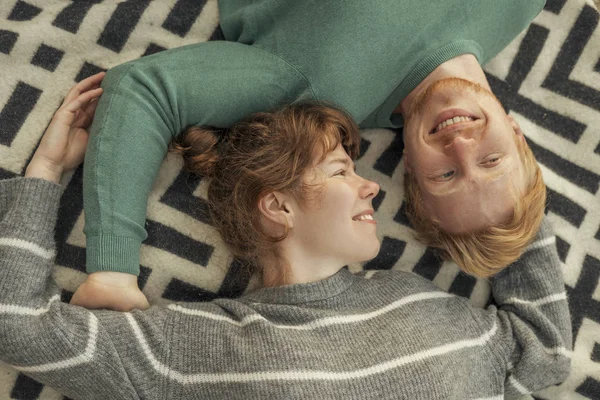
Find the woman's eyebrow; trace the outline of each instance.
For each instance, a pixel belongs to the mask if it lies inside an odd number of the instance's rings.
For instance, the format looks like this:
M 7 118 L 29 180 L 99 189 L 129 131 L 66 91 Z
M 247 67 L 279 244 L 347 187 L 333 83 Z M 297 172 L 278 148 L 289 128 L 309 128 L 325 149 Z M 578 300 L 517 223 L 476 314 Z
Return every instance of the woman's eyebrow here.
M 350 159 L 346 158 L 343 158 L 339 157 L 341 158 L 336 158 L 329 161 L 328 160 L 328 164 L 337 164 L 335 163 L 343 164 L 347 167 L 352 167 L 352 169 L 355 169 L 355 164 Z

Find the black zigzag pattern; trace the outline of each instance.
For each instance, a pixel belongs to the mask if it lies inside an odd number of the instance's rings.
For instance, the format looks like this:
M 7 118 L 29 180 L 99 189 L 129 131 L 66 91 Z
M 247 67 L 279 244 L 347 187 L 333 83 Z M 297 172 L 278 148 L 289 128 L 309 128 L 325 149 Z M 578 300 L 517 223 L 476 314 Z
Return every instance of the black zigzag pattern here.
M 585 5 L 563 45 L 555 63 L 541 86 L 547 88 L 571 99 L 600 111 L 600 93 L 596 90 L 590 87 L 570 79 L 570 75 L 573 70 L 585 47 L 588 43 L 594 31 L 598 25 L 599 17 L 598 12 L 589 5 Z

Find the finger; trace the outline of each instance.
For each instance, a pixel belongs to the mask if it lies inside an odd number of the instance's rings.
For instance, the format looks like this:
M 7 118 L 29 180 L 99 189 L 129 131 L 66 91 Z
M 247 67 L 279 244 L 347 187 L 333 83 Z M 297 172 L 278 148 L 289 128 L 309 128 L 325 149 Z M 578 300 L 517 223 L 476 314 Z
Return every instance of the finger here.
M 92 121 L 95 113 L 96 108 L 98 104 L 98 99 L 92 99 L 89 103 L 77 111 L 77 116 L 76 114 L 75 120 L 72 126 L 77 128 L 81 128 L 86 129 Z
M 87 128 L 93 119 L 99 100 L 96 98 L 91 100 L 86 104 L 83 105 L 81 109 L 77 111 L 74 123 L 71 125 L 74 127 Z
M 96 101 L 97 101 L 97 98 L 92 98 L 86 101 L 82 101 L 82 102 L 78 111 L 77 112 L 77 113 L 81 113 L 85 112 L 85 111 L 91 102 Z M 99 89 L 97 88 L 90 90 L 90 92 L 94 90 Z
M 74 113 L 79 110 L 86 107 L 91 100 L 99 97 L 102 93 L 103 89 L 101 88 L 97 88 L 92 90 L 82 93 L 76 98 L 66 105 L 65 110 Z
M 104 71 L 99 73 L 91 76 L 83 80 L 76 85 L 71 88 L 67 94 L 61 106 L 64 107 L 71 102 L 76 98 L 82 93 L 99 87 L 105 75 Z
M 86 91 L 95 89 L 100 85 L 103 79 L 106 74 L 105 72 L 100 72 L 96 74 L 84 79 L 70 89 L 65 98 L 61 107 L 65 106 L 75 99 L 82 93 Z
M 85 128 L 89 124 L 90 120 L 89 116 L 85 113 L 83 109 L 81 109 L 76 112 L 76 116 L 72 125 L 72 127 L 77 128 Z
M 95 113 L 96 109 L 99 103 L 99 101 L 97 100 L 93 100 L 88 105 L 85 110 L 85 113 L 89 115 L 91 118 Z
M 65 125 L 72 126 L 77 117 L 76 112 L 79 110 L 91 100 L 100 96 L 103 90 L 102 88 L 98 88 L 81 94 L 76 98 L 70 102 L 65 106 L 60 108 L 56 113 L 54 119 L 57 122 Z
M 89 137 L 88 133 L 83 129 L 78 129 L 73 132 L 71 137 L 69 141 L 69 148 L 65 158 L 65 165 L 64 163 L 65 170 L 73 169 L 80 165 L 83 160 Z

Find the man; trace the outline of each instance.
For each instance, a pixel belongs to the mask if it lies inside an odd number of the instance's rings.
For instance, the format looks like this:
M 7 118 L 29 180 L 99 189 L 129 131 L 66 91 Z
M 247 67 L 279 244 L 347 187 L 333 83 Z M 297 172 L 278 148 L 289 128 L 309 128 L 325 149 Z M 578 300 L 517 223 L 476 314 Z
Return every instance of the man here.
M 400 111 L 405 118 L 404 137 L 406 147 L 404 161 L 407 173 L 404 182 L 408 216 L 425 244 L 442 249 L 444 255 L 456 261 L 464 271 L 480 276 L 490 276 L 517 259 L 529 242 L 532 232 L 536 232 L 542 218 L 545 204 L 545 187 L 540 170 L 518 124 L 506 114 L 502 106 L 492 93 L 484 73 L 473 55 L 465 54 L 454 58 L 440 65 L 406 96 L 395 111 Z
M 190 125 L 229 126 L 250 113 L 272 109 L 281 104 L 309 99 L 318 100 L 346 109 L 363 128 L 404 126 L 407 199 L 410 218 L 426 244 L 439 247 L 466 271 L 486 276 L 515 260 L 533 238 L 541 220 L 545 196 L 541 176 L 518 127 L 492 95 L 481 67 L 519 34 L 541 10 L 545 1 L 453 1 L 435 2 L 384 0 L 369 2 L 354 0 L 342 2 L 327 1 L 223 0 L 219 3 L 220 21 L 226 41 L 202 43 L 167 51 L 112 68 L 107 74 L 93 127 L 84 168 L 84 201 L 86 221 L 88 279 L 77 291 L 72 302 L 89 307 L 109 307 L 123 300 L 113 301 L 104 290 L 119 285 L 119 296 L 130 298 L 131 308 L 147 308 L 147 302 L 137 287 L 140 244 L 147 236 L 144 226 L 147 197 L 170 140 Z

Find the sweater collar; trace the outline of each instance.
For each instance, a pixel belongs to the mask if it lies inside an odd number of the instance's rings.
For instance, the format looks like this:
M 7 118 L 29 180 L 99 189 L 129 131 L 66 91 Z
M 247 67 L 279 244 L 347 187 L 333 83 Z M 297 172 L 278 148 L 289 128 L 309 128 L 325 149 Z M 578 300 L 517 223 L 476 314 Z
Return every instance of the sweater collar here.
M 321 300 L 336 296 L 348 289 L 358 278 L 354 275 L 345 266 L 333 275 L 325 279 L 316 282 L 286 285 L 276 287 L 262 288 L 243 296 L 242 298 L 252 302 L 279 304 L 295 304 L 304 303 Z

